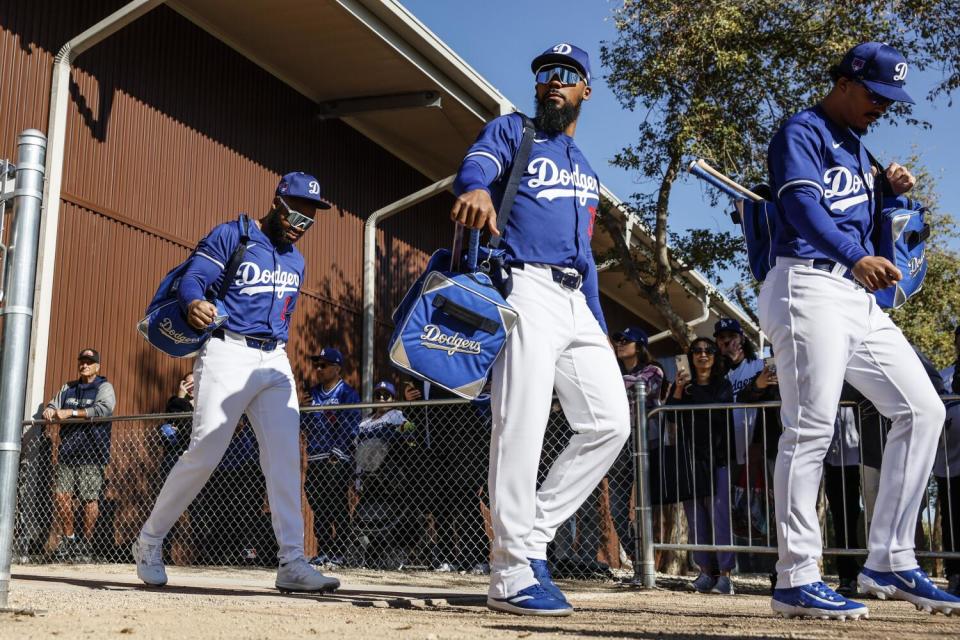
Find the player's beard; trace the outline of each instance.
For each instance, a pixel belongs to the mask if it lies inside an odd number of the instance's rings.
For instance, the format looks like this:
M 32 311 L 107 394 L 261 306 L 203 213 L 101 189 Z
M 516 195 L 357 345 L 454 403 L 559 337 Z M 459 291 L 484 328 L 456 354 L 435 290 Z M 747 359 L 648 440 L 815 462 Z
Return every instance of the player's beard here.
M 536 130 L 552 135 L 564 132 L 568 126 L 575 122 L 579 116 L 581 103 L 575 105 L 565 100 L 561 106 L 556 106 L 554 102 L 548 99 L 550 93 L 546 92 L 542 99 L 536 101 L 536 114 L 534 119 Z
M 281 223 L 279 210 L 273 209 L 262 221 L 261 229 L 277 248 L 282 249 L 292 245 L 285 236 L 283 227 Z

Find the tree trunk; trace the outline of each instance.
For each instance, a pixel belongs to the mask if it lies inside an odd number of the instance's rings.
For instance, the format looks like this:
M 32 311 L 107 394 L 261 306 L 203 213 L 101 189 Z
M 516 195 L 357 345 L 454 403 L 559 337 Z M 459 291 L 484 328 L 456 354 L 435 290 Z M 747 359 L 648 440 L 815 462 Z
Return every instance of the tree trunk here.
M 667 228 L 669 200 L 672 185 L 678 177 L 681 167 L 681 154 L 678 150 L 670 158 L 669 164 L 659 187 L 656 208 L 656 223 L 654 237 L 653 273 L 642 274 L 641 269 L 650 267 L 634 257 L 625 235 L 625 229 L 607 211 L 598 219 L 613 241 L 616 256 L 627 277 L 635 286 L 641 297 L 651 303 L 663 319 L 677 342 L 685 350 L 695 337 L 695 333 L 689 328 L 686 322 L 671 306 L 668 288 L 674 274 L 667 242 Z M 652 282 L 645 281 L 644 275 L 653 275 Z

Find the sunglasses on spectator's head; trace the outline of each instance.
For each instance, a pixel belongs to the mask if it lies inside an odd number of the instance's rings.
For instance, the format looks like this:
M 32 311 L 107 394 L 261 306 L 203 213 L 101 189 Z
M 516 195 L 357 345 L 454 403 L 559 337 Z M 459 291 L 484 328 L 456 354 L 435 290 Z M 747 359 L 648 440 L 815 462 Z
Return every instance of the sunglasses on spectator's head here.
M 288 222 L 295 228 L 305 231 L 311 227 L 315 221 L 314 219 L 299 212 L 291 208 L 281 196 L 277 197 L 286 210 L 285 216 Z
M 691 354 L 696 355 L 701 354 L 712 355 L 716 354 L 717 350 L 712 347 L 699 347 L 693 348 L 690 351 Z
M 572 86 L 585 80 L 579 71 L 574 68 L 562 65 L 552 64 L 548 64 L 538 69 L 535 75 L 537 83 L 544 84 L 550 83 L 556 76 L 562 85 L 567 86 Z

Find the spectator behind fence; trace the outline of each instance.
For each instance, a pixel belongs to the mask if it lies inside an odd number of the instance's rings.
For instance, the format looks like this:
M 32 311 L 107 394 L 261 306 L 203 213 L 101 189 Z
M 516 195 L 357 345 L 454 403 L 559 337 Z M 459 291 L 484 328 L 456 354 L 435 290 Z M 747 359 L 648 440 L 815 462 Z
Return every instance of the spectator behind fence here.
M 748 542 L 757 542 L 770 546 L 776 544 L 772 482 L 779 438 L 782 432 L 779 407 L 770 407 L 757 410 L 755 423 L 747 449 L 746 462 L 735 475 L 732 515 L 734 533 L 748 538 Z M 734 395 L 737 403 L 778 402 L 781 398 L 775 364 L 768 362 Z M 750 565 L 753 569 L 770 564 L 757 555 L 748 556 Z M 776 583 L 776 571 L 771 569 L 769 574 L 772 590 Z
M 429 461 L 418 480 L 429 519 L 430 563 L 434 570 L 445 572 L 460 570 L 480 574 L 489 572 L 489 543 L 481 507 L 488 469 L 491 422 L 489 393 L 485 391 L 473 403 L 412 407 L 407 414 L 422 431 Z M 404 386 L 404 399 L 409 401 L 457 398 L 453 394 L 428 382 L 407 382 Z
M 192 418 L 187 418 L 166 421 L 159 427 L 158 431 L 164 450 L 163 464 L 160 475 L 165 478 L 173 467 L 180 456 L 188 447 L 192 429 Z M 176 394 L 170 397 L 165 406 L 164 413 L 179 413 L 192 412 L 194 407 L 194 399 L 193 395 L 194 381 L 193 373 L 189 372 L 179 381 Z
M 681 457 L 679 473 L 687 475 L 692 496 L 683 503 L 694 544 L 730 545 L 730 537 L 730 420 L 727 410 L 676 411 L 681 443 L 687 457 Z M 714 342 L 707 338 L 697 338 L 686 353 L 689 370 L 683 369 L 678 372 L 673 394 L 668 399 L 668 405 L 689 405 L 733 402 L 732 385 L 726 377 L 725 365 Z M 690 587 L 697 591 L 732 595 L 735 591 L 729 575 L 735 565 L 735 554 L 731 552 L 693 552 L 700 573 Z M 692 380 L 689 371 L 693 371 L 695 376 Z
M 315 564 L 341 565 L 349 546 L 349 492 L 354 482 L 354 466 L 353 462 L 360 417 L 359 410 L 340 410 L 304 413 L 303 420 L 307 443 L 307 468 L 304 489 L 314 516 L 314 531 L 317 539 L 318 555 L 311 561 Z M 332 347 L 326 347 L 310 358 L 317 373 L 317 382 L 309 391 L 309 403 L 313 406 L 328 406 L 360 403 L 359 393 L 340 377 L 344 358 L 340 351 Z
M 833 524 L 833 545 L 837 548 L 860 548 L 858 524 L 861 516 L 860 435 L 856 424 L 854 407 L 839 407 L 837 415 L 834 435 L 824 459 L 824 488 Z M 862 567 L 855 556 L 838 555 L 836 561 L 839 583 L 836 592 L 845 597 L 853 597 L 858 593 L 857 577 Z M 846 400 L 846 393 L 841 393 L 841 400 Z M 850 384 L 844 383 L 845 390 Z
M 629 327 L 613 335 L 613 342 L 631 407 L 631 421 L 635 420 L 635 396 L 632 390 L 635 384 L 642 381 L 645 386 L 645 404 L 644 411 L 648 413 L 659 405 L 664 372 L 648 351 L 648 336 L 640 327 Z M 633 437 L 629 439 L 608 473 L 610 509 L 614 526 L 621 545 L 631 561 L 636 561 L 634 532 L 631 522 L 630 504 L 634 484 Z M 647 442 L 652 504 L 657 505 L 677 502 L 675 474 L 664 474 L 661 465 L 661 433 L 659 416 L 653 416 L 647 423 Z M 654 509 L 653 531 L 660 530 L 662 509 Z
M 735 397 L 754 380 L 764 367 L 763 360 L 758 357 L 752 343 L 744 337 L 742 326 L 735 318 L 721 318 L 714 326 L 714 337 L 721 355 L 727 359 L 728 372 L 726 377 L 730 380 Z M 749 445 L 753 439 L 758 413 L 757 409 L 733 409 L 732 414 L 732 421 L 734 440 L 736 447 L 736 464 L 745 464 Z
M 399 408 L 382 407 L 376 409 L 360 422 L 356 458 L 359 497 L 353 520 L 353 527 L 362 543 L 362 566 L 385 569 L 397 569 L 409 563 L 422 530 L 421 511 L 417 495 L 423 489 L 414 482 L 424 462 L 423 451 L 416 427 Z M 373 400 L 378 403 L 395 402 L 397 398 L 396 386 L 386 381 L 380 381 L 373 387 Z
M 110 452 L 111 426 L 110 422 L 74 423 L 47 426 L 48 433 L 54 440 L 58 440 L 54 496 L 55 524 L 59 532 L 58 546 L 55 551 L 55 559 L 62 561 L 90 562 L 92 551 L 91 542 L 99 511 L 99 503 L 104 481 L 104 470 L 109 461 Z M 101 363 L 100 353 L 93 348 L 84 348 L 78 355 L 78 378 L 64 384 L 56 395 L 48 403 L 42 414 L 45 421 L 112 416 L 116 402 L 114 387 L 105 377 L 99 375 Z M 74 496 L 83 504 L 83 535 L 77 540 L 74 524 Z

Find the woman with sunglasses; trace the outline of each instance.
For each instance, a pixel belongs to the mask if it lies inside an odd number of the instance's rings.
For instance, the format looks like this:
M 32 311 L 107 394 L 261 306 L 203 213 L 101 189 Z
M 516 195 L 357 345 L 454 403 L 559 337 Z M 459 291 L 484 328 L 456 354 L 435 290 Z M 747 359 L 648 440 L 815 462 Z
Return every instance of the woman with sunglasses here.
M 634 395 L 633 388 L 641 380 L 645 386 L 645 411 L 649 412 L 661 404 L 660 398 L 664 373 L 660 364 L 653 359 L 647 347 L 649 338 L 644 330 L 638 327 L 629 327 L 613 335 L 612 340 L 631 405 L 631 421 L 635 419 Z M 633 451 L 632 438 L 627 443 L 608 473 L 611 516 L 621 545 L 632 561 L 634 554 L 634 540 L 630 520 L 630 503 L 633 486 Z M 675 485 L 672 478 L 660 473 L 661 447 L 661 437 L 658 417 L 654 416 L 648 422 L 648 452 L 652 467 L 650 475 L 654 480 L 651 488 L 653 504 L 658 505 L 676 501 L 669 498 L 676 495 Z M 657 508 L 654 512 L 654 531 L 661 531 L 661 524 L 669 528 L 669 523 L 661 523 L 661 515 L 673 513 Z
M 684 455 L 678 456 L 679 474 L 684 475 L 691 494 L 683 503 L 694 544 L 730 545 L 730 495 L 729 464 L 731 455 L 730 418 L 726 410 L 684 410 L 673 413 L 678 424 L 678 447 Z M 688 368 L 678 372 L 672 394 L 668 398 L 668 405 L 685 405 L 729 403 L 734 399 L 732 385 L 726 377 L 725 360 L 719 355 L 717 344 L 707 338 L 697 338 L 687 351 Z M 694 552 L 694 558 L 701 572 L 690 587 L 701 593 L 735 594 L 730 574 L 735 565 L 735 554 L 731 552 Z

